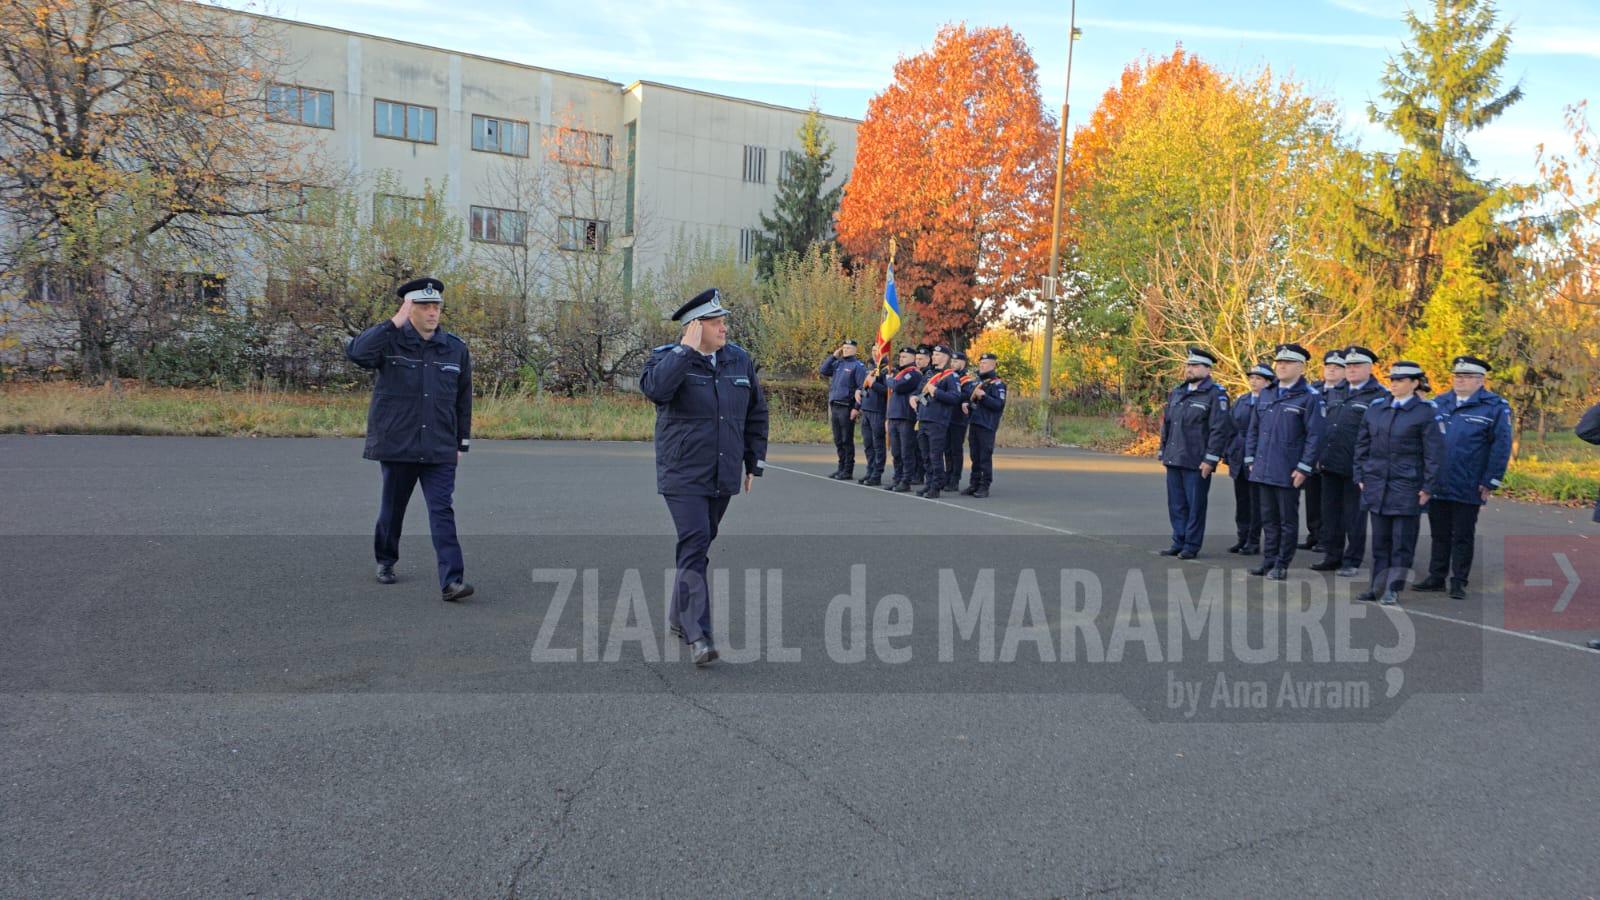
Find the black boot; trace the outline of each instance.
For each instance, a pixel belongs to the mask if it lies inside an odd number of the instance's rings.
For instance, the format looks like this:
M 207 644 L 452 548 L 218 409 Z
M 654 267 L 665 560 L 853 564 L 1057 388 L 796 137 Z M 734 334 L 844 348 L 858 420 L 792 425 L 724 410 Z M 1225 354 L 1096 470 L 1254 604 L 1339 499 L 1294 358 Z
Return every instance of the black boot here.
M 971 496 L 975 499 L 983 499 L 989 496 L 988 485 L 982 485 L 972 492 Z
M 1412 586 L 1413 590 L 1424 592 L 1436 592 L 1444 590 L 1445 586 L 1445 581 L 1443 578 L 1430 575 L 1421 581 L 1415 582 Z

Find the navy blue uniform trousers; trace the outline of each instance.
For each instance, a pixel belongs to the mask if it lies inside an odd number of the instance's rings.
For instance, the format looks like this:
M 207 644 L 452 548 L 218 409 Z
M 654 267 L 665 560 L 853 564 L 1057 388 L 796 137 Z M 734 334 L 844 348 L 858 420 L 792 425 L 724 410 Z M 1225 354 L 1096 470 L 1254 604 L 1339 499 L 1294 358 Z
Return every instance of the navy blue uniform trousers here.
M 1371 589 L 1380 594 L 1388 590 L 1403 591 L 1413 561 L 1420 528 L 1420 515 L 1384 515 L 1374 512 L 1371 516 L 1371 538 L 1373 559 Z
M 881 479 L 884 472 L 886 457 L 885 443 L 886 439 L 884 413 L 863 410 L 860 415 L 861 436 L 869 479 Z
M 1430 524 L 1430 548 L 1429 577 L 1444 579 L 1447 575 L 1463 584 L 1467 582 L 1474 556 L 1476 526 L 1481 506 L 1470 503 L 1432 499 L 1427 508 Z
M 1257 482 L 1256 486 L 1261 513 L 1263 562 L 1270 567 L 1288 567 L 1293 560 L 1298 542 L 1300 489 Z
M 1237 474 L 1231 472 L 1235 499 L 1235 521 L 1238 540 L 1246 545 L 1259 545 L 1262 527 L 1260 506 L 1255 484 L 1248 479 L 1248 467 L 1242 466 Z
M 945 474 L 945 456 L 948 428 L 947 424 L 936 422 L 920 422 L 917 430 L 919 453 L 922 463 L 925 482 L 928 487 L 943 489 Z
M 1322 541 L 1325 548 L 1324 562 L 1339 562 L 1342 566 L 1359 567 L 1364 556 L 1367 534 L 1367 523 L 1360 507 L 1360 491 L 1353 478 L 1331 472 L 1324 472 L 1320 474 L 1322 509 Z
M 374 541 L 376 562 L 391 566 L 399 560 L 399 545 L 404 517 L 410 497 L 419 482 L 428 508 L 431 538 L 436 555 L 440 588 L 464 579 L 464 562 L 456 531 L 452 502 L 457 465 L 453 463 L 430 464 L 395 462 L 381 462 L 382 494 Z
M 908 485 L 921 474 L 916 462 L 919 454 L 913 420 L 905 419 L 891 419 L 889 423 L 890 448 L 893 460 L 895 482 Z
M 965 452 L 968 423 L 954 424 L 948 426 L 944 464 L 946 475 L 945 483 L 948 488 L 953 490 L 959 488 L 965 464 Z
M 972 461 L 971 470 L 971 483 L 976 486 L 987 488 L 992 484 L 993 472 L 993 454 L 995 443 L 995 432 L 979 426 L 969 426 L 969 447 Z
M 829 407 L 833 441 L 835 445 L 840 471 L 846 474 L 852 474 L 855 461 L 855 445 L 854 441 L 855 423 L 850 416 L 852 408 L 849 404 L 831 403 Z
M 1210 485 L 1210 479 L 1202 477 L 1199 470 L 1167 465 L 1167 496 L 1172 533 L 1171 546 L 1180 550 L 1199 551 L 1204 537 Z
M 709 589 L 707 581 L 708 553 L 730 501 L 730 496 L 713 497 L 692 495 L 663 495 L 673 519 L 677 534 L 676 567 L 672 608 L 669 617 L 669 623 L 676 622 L 683 629 L 685 642 L 692 643 L 703 637 L 710 638 L 712 628 Z

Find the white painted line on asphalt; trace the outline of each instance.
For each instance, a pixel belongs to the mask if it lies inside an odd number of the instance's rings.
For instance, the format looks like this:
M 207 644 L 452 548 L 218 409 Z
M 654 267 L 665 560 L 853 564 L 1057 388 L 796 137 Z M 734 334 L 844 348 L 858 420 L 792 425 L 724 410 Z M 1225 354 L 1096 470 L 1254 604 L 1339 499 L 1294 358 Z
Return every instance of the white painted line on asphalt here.
M 1068 536 L 1080 536 L 1078 532 L 988 511 L 943 500 L 920 497 L 911 492 L 896 493 L 878 488 L 871 488 L 879 493 L 924 502 L 929 502 L 950 508 L 1024 525 Z M 854 481 L 841 481 L 817 474 L 775 465 L 769 462 L 765 468 L 814 478 L 843 486 L 847 485 L 859 488 Z
M 1510 630 L 1500 627 L 1419 610 L 1401 606 L 1402 611 L 1411 615 L 1478 628 L 1484 631 L 1578 651 L 1598 656 L 1600 655 L 1583 644 L 1567 642 L 1528 633 Z M 912 493 L 900 493 L 881 491 L 886 494 L 940 505 L 1001 520 L 1017 523 L 1068 536 L 1084 536 L 1071 530 L 936 499 L 921 498 Z M 818 479 L 841 485 L 850 485 L 858 487 L 853 481 L 843 482 L 818 474 L 775 465 L 769 462 L 765 468 Z

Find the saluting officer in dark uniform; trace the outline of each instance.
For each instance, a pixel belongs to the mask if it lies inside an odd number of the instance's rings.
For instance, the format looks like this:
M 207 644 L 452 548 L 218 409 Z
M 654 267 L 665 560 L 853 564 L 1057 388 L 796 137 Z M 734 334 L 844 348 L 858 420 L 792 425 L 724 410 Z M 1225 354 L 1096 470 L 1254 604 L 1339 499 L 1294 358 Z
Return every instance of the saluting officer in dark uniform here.
M 943 344 L 933 346 L 931 357 L 936 370 L 922 386 L 918 404 L 918 441 L 925 467 L 926 486 L 916 494 L 933 500 L 939 497 L 944 484 L 945 443 L 952 409 L 960 403 L 959 378 L 949 366 L 952 350 Z
M 869 370 L 860 389 L 859 416 L 863 448 L 866 457 L 867 473 L 857 483 L 869 486 L 880 486 L 885 467 L 886 457 L 885 415 L 887 408 L 887 387 L 889 379 L 888 360 L 880 360 L 875 371 Z
M 1326 526 L 1323 517 L 1323 484 L 1320 471 L 1315 471 L 1308 477 L 1304 489 L 1307 538 L 1298 546 L 1303 549 L 1325 550 L 1324 534 Z M 1323 366 L 1323 378 L 1311 385 L 1323 394 L 1325 402 L 1331 391 L 1343 386 L 1345 371 L 1341 348 L 1325 352 Z
M 970 485 L 960 493 L 980 499 L 988 497 L 993 478 L 993 455 L 996 435 L 1004 410 L 1006 398 L 1006 385 L 997 372 L 997 356 L 992 353 L 983 353 L 978 360 L 978 379 L 968 395 L 969 417 L 969 443 L 972 461 Z
M 952 408 L 950 425 L 947 431 L 945 458 L 945 490 L 959 490 L 963 471 L 968 422 L 968 402 L 976 380 L 975 374 L 967 370 L 967 355 L 962 351 L 956 350 L 951 357 L 951 367 L 957 377 L 960 402 Z
M 1262 526 L 1260 502 L 1255 485 L 1248 479 L 1249 467 L 1244 461 L 1246 436 L 1261 392 L 1273 384 L 1274 374 L 1271 368 L 1263 362 L 1249 368 L 1246 374 L 1249 392 L 1232 405 L 1230 412 L 1231 425 L 1229 447 L 1225 458 L 1233 484 L 1235 500 L 1236 543 L 1228 548 L 1228 552 L 1245 555 L 1259 553 Z
M 1493 491 L 1500 489 L 1510 457 L 1512 442 L 1512 412 L 1506 400 L 1484 387 L 1491 365 L 1476 356 L 1462 355 L 1452 361 L 1452 390 L 1434 399 L 1446 423 L 1446 459 L 1437 494 L 1428 509 L 1430 525 L 1430 557 L 1428 577 L 1413 586 L 1420 591 L 1444 590 L 1449 575 L 1449 597 L 1463 600 L 1474 554 L 1475 531 L 1479 512 Z
M 852 339 L 847 339 L 821 363 L 820 372 L 823 377 L 830 379 L 828 399 L 833 439 L 838 457 L 838 468 L 827 477 L 839 480 L 850 480 L 853 476 L 855 457 L 854 431 L 857 414 L 857 396 L 866 375 L 866 367 L 857 356 L 857 342 Z
M 377 370 L 368 418 L 364 458 L 380 461 L 383 489 L 374 541 L 378 583 L 391 585 L 397 580 L 393 567 L 398 560 L 403 520 L 410 496 L 419 482 L 429 511 L 429 521 L 443 601 L 458 601 L 474 594 L 473 586 L 464 582 L 464 561 L 456 532 L 452 501 L 458 461 L 470 446 L 472 403 L 470 355 L 464 340 L 439 329 L 444 284 L 436 278 L 418 278 L 396 289 L 403 304 L 392 318 L 357 335 L 347 346 L 347 356 L 360 367 Z
M 1370 512 L 1372 535 L 1372 579 L 1370 588 L 1356 599 L 1369 602 L 1378 598 L 1383 605 L 1396 605 L 1413 561 L 1422 513 L 1438 483 L 1444 457 L 1444 424 L 1434 401 L 1421 399 L 1414 393 L 1424 374 L 1416 362 L 1398 360 L 1390 370 L 1392 396 L 1374 399 L 1364 416 L 1354 452 L 1354 470 L 1365 508 Z
M 1323 559 L 1309 566 L 1314 571 L 1336 571 L 1339 576 L 1352 577 L 1357 574 L 1366 548 L 1367 520 L 1361 508 L 1361 495 L 1354 476 L 1354 452 L 1363 419 L 1370 404 L 1390 394 L 1371 373 L 1378 356 L 1366 347 L 1352 346 L 1342 351 L 1345 376 L 1343 383 L 1325 394 L 1326 434 L 1319 465 L 1321 479 Z
M 1159 457 L 1166 468 L 1171 544 L 1161 555 L 1194 560 L 1204 539 L 1211 476 L 1226 452 L 1230 425 L 1228 397 L 1224 388 L 1210 378 L 1216 355 L 1203 348 L 1190 346 L 1184 368 L 1184 383 L 1171 391 L 1163 414 Z
M 913 401 L 918 395 L 924 376 L 915 360 L 916 350 L 908 346 L 901 348 L 898 354 L 898 368 L 890 378 L 887 409 L 887 416 L 894 471 L 893 482 L 885 488 L 897 492 L 908 492 L 918 470 L 916 462 L 919 455 L 914 428 L 915 412 Z
M 742 490 L 751 491 L 754 477 L 764 473 L 768 433 L 768 407 L 749 353 L 727 340 L 726 311 L 720 304 L 720 292 L 713 288 L 703 292 L 674 312 L 673 321 L 685 327 L 679 343 L 654 348 L 639 379 L 642 392 L 656 404 L 655 448 L 658 489 L 665 499 L 677 531 L 675 588 L 669 620 L 671 629 L 691 646 L 694 665 L 703 667 L 719 657 L 712 639 L 711 609 L 706 579 L 708 552 L 732 496 Z
M 1263 562 L 1249 573 L 1283 581 L 1295 552 L 1299 518 L 1298 507 L 1301 489 L 1319 455 L 1325 421 L 1321 413 L 1321 394 L 1303 378 L 1310 353 L 1298 343 L 1278 344 L 1273 361 L 1277 385 L 1262 391 L 1247 434 L 1245 463 L 1250 466 L 1250 480 L 1257 485 L 1262 513 L 1263 535 Z

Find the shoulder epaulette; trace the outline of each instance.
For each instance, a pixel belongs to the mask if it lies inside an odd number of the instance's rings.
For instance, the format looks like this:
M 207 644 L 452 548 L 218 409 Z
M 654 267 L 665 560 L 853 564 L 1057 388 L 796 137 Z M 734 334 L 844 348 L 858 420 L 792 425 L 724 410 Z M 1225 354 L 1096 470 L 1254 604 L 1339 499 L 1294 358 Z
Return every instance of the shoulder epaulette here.
M 677 342 L 666 344 L 653 348 L 651 352 L 656 353 L 672 349 L 673 347 L 677 346 Z

